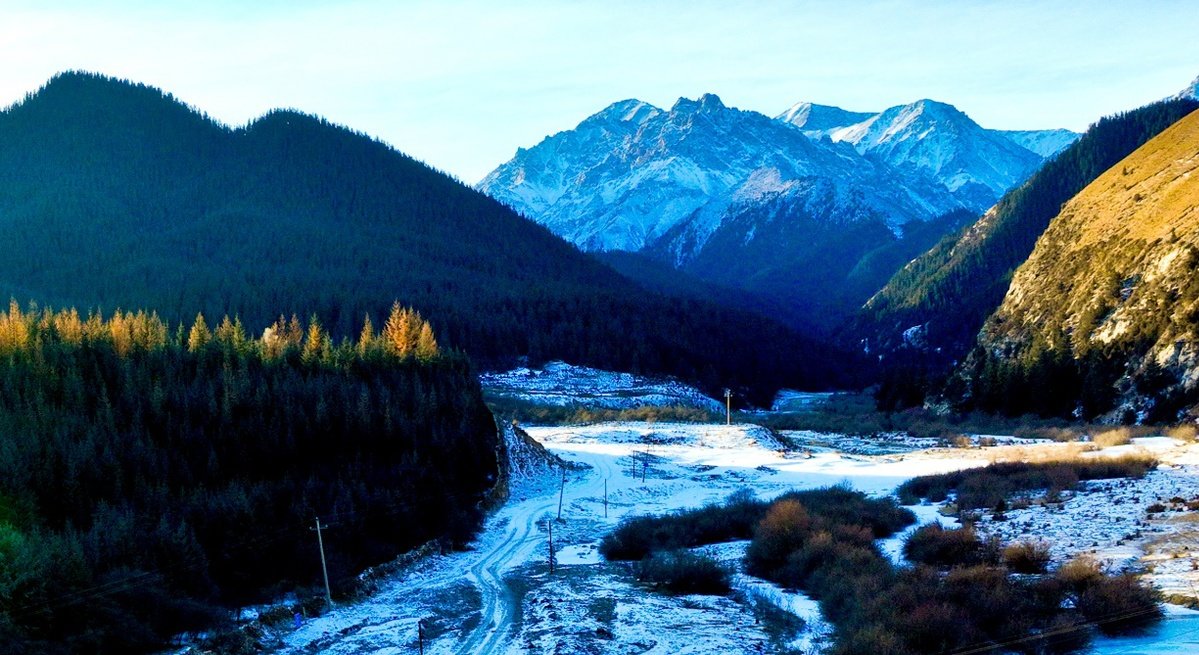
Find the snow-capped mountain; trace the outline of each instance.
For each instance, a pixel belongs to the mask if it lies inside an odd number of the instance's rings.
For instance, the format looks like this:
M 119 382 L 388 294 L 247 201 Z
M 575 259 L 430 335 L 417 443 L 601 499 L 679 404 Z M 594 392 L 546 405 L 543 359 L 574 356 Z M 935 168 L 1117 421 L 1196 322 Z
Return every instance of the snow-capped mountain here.
M 886 164 L 861 155 L 850 144 L 813 140 L 790 125 L 753 112 L 726 107 L 716 95 L 707 94 L 697 100 L 681 99 L 667 112 L 633 100 L 619 102 L 584 120 L 576 129 L 553 135 L 496 169 L 478 185 L 480 189 L 528 215 L 560 235 L 588 250 L 639 250 L 655 244 L 666 235 L 688 234 L 671 249 L 678 264 L 693 254 L 720 223 L 729 207 L 744 205 L 787 190 L 788 184 L 801 179 L 822 179 L 862 197 L 861 204 L 874 209 L 893 227 L 950 211 L 962 205 L 952 194 L 915 170 L 900 180 Z
M 780 191 L 779 184 L 811 176 L 874 188 L 861 189 L 867 205 L 877 208 L 893 227 L 960 208 L 981 212 L 1006 191 L 1022 181 L 1045 160 L 1078 137 L 1068 130 L 1002 131 L 984 129 L 953 106 L 926 99 L 873 114 L 802 102 L 772 120 L 758 113 L 728 108 L 713 94 L 696 100 L 680 99 L 668 112 L 637 100 L 619 101 L 582 121 L 575 129 L 552 135 L 530 149 L 519 148 L 515 157 L 488 175 L 478 187 L 587 250 L 639 250 L 654 245 L 670 232 L 676 261 L 684 261 L 716 229 L 729 207 L 749 203 L 762 194 Z
M 1047 155 L 1077 136 L 1063 131 L 1009 133 L 983 129 L 952 106 L 926 100 L 872 114 L 801 102 L 777 118 L 727 107 L 710 93 L 696 100 L 680 99 L 667 111 L 633 99 L 618 102 L 582 121 L 577 128 L 552 135 L 500 166 L 479 183 L 477 187 L 588 251 L 638 251 L 704 280 L 784 302 L 789 316 L 825 326 L 876 292 L 867 282 L 883 279 L 946 231 L 983 211 L 1040 165 Z
M 984 129 L 952 105 L 925 99 L 910 104 L 893 107 L 859 121 L 835 126 L 835 120 L 825 120 L 813 128 L 810 121 L 799 122 L 805 116 L 794 108 L 776 118 L 794 125 L 809 134 L 851 144 L 861 153 L 875 156 L 900 170 L 920 170 L 940 182 L 973 210 L 982 211 L 995 202 L 1003 193 L 1025 179 L 1048 157 L 1072 141 L 1078 135 L 1065 131 L 1006 133 Z M 831 119 L 841 112 L 847 119 L 858 114 L 833 108 L 825 108 L 820 116 Z
M 951 105 L 925 99 L 910 104 L 893 107 L 876 114 L 847 111 L 837 107 L 799 103 L 775 118 L 800 128 L 808 136 L 852 143 L 860 153 L 876 155 L 894 167 L 920 169 L 943 184 L 973 210 L 982 211 L 995 202 L 999 196 L 1023 180 L 1044 161 L 1077 139 L 1079 135 L 1068 130 L 1002 131 L 985 129 Z

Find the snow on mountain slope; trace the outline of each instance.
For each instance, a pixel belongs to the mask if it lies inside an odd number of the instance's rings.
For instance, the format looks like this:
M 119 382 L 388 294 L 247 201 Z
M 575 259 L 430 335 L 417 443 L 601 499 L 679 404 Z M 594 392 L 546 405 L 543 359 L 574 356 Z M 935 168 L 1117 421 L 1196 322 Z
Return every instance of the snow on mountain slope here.
M 877 114 L 873 112 L 854 112 L 833 106 L 815 104 L 808 102 L 801 102 L 794 105 L 785 112 L 776 117 L 776 119 L 794 126 L 811 135 L 821 136 L 832 130 L 865 121 Z
M 996 133 L 1009 139 L 1018 145 L 1039 155 L 1044 158 L 1052 157 L 1078 139 L 1082 135 L 1065 129 L 1052 129 L 1048 130 L 1008 130 L 996 131 Z
M 901 170 L 920 171 L 930 175 L 961 197 L 971 208 L 981 211 L 993 204 L 1003 193 L 1028 177 L 1044 160 L 1042 156 L 993 131 L 984 129 L 952 105 L 925 99 L 906 105 L 893 107 L 863 122 L 835 130 L 830 135 L 833 140 L 851 143 L 860 153 L 872 155 Z
M 497 397 L 520 400 L 543 405 L 566 406 L 607 409 L 627 409 L 651 406 L 670 406 L 693 407 L 715 412 L 724 412 L 724 403 L 707 396 L 694 387 L 669 379 L 652 379 L 628 373 L 607 371 L 555 361 L 546 363 L 540 371 L 521 367 L 505 372 L 493 372 L 480 374 L 480 381 L 485 393 Z
M 565 238 L 588 250 L 641 250 L 668 233 L 687 235 L 670 246 L 680 262 L 695 254 L 722 221 L 728 208 L 787 191 L 796 180 L 816 178 L 825 180 L 886 216 L 886 222 L 894 228 L 912 220 L 926 219 L 962 206 L 953 196 L 916 169 L 899 178 L 887 164 L 863 156 L 848 145 L 812 140 L 789 124 L 752 112 L 727 107 L 711 93 L 697 100 L 681 99 L 667 112 L 635 101 L 620 102 L 583 121 L 576 130 L 556 134 L 497 168 L 478 185 L 480 189 L 518 209 Z
M 1178 99 L 1191 98 L 1199 100 L 1199 77 L 1196 77 L 1189 85 L 1175 96 Z

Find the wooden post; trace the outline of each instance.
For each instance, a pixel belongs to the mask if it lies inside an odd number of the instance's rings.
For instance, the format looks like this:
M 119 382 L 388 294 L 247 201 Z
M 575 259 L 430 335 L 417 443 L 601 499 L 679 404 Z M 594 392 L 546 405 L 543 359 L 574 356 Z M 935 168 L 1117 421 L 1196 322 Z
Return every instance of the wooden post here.
M 608 503 L 607 478 L 605 478 L 604 483 L 604 517 L 607 518 L 608 516 Z
M 549 573 L 553 575 L 555 567 L 555 562 L 553 538 L 553 521 L 547 521 L 549 528 Z
M 564 463 L 561 472 L 561 476 L 560 491 L 558 507 L 557 520 L 561 520 L 562 511 L 566 469 Z
M 325 525 L 323 527 L 318 517 L 315 522 L 315 528 L 309 528 L 315 530 L 317 534 L 321 560 L 323 577 L 325 586 L 327 606 L 332 608 L 333 604 L 327 570 L 325 554 L 323 547 L 323 540 L 321 530 L 329 526 Z

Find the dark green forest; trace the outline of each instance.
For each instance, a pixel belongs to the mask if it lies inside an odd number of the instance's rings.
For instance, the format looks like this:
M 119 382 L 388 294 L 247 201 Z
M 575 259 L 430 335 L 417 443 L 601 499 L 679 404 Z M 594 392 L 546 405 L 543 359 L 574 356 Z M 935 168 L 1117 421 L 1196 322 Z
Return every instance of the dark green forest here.
M 929 387 L 939 385 L 952 366 L 970 351 L 985 320 L 1001 303 L 1017 267 L 1027 259 L 1034 245 L 1064 203 L 1123 158 L 1199 106 L 1196 100 L 1183 99 L 1163 101 L 1097 121 L 1080 139 L 1042 167 L 1026 183 L 1005 195 L 991 212 L 976 223 L 946 238 L 897 273 L 841 333 L 843 344 L 868 345 L 871 351 L 890 360 L 884 367 L 880 404 L 888 409 L 921 402 Z M 903 331 L 917 325 L 927 325 L 921 343 L 914 348 L 904 344 Z
M 173 329 L 152 313 L 116 313 L 107 318 L 70 311 L 20 310 L 15 304 L 0 316 L 0 653 L 133 653 L 159 648 L 170 634 L 209 626 L 228 615 L 226 608 L 319 584 L 320 563 L 311 527 L 316 516 L 331 526 L 324 536 L 335 594 L 362 570 L 436 538 L 453 547 L 471 538 L 481 516 L 480 504 L 497 479 L 497 431 L 470 364 L 463 355 L 441 350 L 429 326 L 417 312 L 396 306 L 377 334 L 368 324 L 356 341 L 334 341 L 318 321 L 278 320 L 259 340 L 248 336 L 240 321 L 225 319 L 211 328 L 202 316 Z
M 238 315 L 255 330 L 267 326 L 278 313 L 322 316 L 333 336 L 351 336 L 363 314 L 380 315 L 395 297 L 430 316 L 444 345 L 467 352 L 480 367 L 503 366 L 525 356 L 534 364 L 554 359 L 618 370 L 681 376 L 714 390 L 728 385 L 765 404 L 778 386 L 816 387 L 849 383 L 837 355 L 771 320 L 695 298 L 681 298 L 647 290 L 488 197 L 376 140 L 295 111 L 275 111 L 236 130 L 219 124 L 157 89 L 84 73 L 66 73 L 0 115 L 0 236 L 6 247 L 0 262 L 0 294 L 60 306 L 113 309 L 135 307 L 156 311 L 167 321 L 189 320 L 197 310 L 211 316 Z

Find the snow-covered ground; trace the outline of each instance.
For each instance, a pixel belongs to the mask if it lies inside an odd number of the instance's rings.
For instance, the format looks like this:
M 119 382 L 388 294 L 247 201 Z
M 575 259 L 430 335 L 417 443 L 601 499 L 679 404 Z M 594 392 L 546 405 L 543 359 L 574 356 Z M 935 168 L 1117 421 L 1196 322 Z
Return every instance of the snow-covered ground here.
M 479 379 L 486 393 L 497 397 L 510 398 L 550 406 L 574 406 L 604 409 L 626 409 L 649 406 L 672 406 L 695 407 L 715 412 L 724 410 L 724 405 L 693 387 L 674 380 L 653 379 L 635 375 L 601 370 L 556 361 L 545 364 L 542 369 L 519 368 L 505 372 L 483 373 Z
M 1008 443 L 988 448 L 930 448 L 915 442 L 865 455 L 856 440 L 845 442 L 852 454 L 838 450 L 836 435 L 820 435 L 827 448 L 786 451 L 775 433 L 758 426 L 629 423 L 527 428 L 528 434 L 564 461 L 580 465 L 567 469 L 558 522 L 560 469 L 525 467 L 509 502 L 490 518 L 472 551 L 429 557 L 383 581 L 379 592 L 364 602 L 338 609 L 279 635 L 282 653 L 415 653 L 418 620 L 424 619 L 427 653 L 740 653 L 779 652 L 784 648 L 816 653 L 828 640 L 828 628 L 813 601 L 738 572 L 732 597 L 666 596 L 638 586 L 628 565 L 603 561 L 595 547 L 623 516 L 666 512 L 719 500 L 743 488 L 767 498 L 794 488 L 810 488 L 846 482 L 871 494 L 887 494 L 909 477 L 976 466 L 1004 458 L 1049 457 L 1078 447 L 1067 444 Z M 1148 579 L 1164 587 L 1181 589 L 1195 580 L 1190 569 L 1196 512 L 1169 510 L 1148 518 L 1144 509 L 1158 500 L 1169 506 L 1171 498 L 1193 499 L 1199 490 L 1199 447 L 1157 438 L 1121 449 L 1152 449 L 1166 464 L 1139 482 L 1092 483 L 1085 492 L 1065 497 L 1060 507 L 1032 506 L 1007 512 L 1007 521 L 984 520 L 982 526 L 1010 539 L 1031 536 L 1052 541 L 1057 558 L 1091 550 L 1114 566 L 1153 566 Z M 1199 613 L 1173 608 L 1167 621 L 1145 638 L 1097 641 L 1100 655 L 1199 652 Z M 755 607 L 766 601 L 804 619 L 802 627 L 780 635 Z M 707 547 L 715 557 L 736 564 L 745 548 L 743 543 Z M 952 525 L 933 505 L 913 507 L 922 522 L 936 520 Z M 901 562 L 902 535 L 879 543 L 886 553 Z M 549 528 L 552 523 L 558 566 L 553 575 L 548 571 Z

